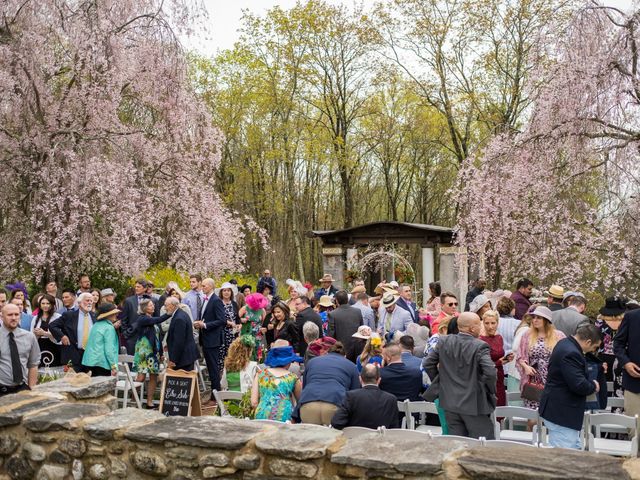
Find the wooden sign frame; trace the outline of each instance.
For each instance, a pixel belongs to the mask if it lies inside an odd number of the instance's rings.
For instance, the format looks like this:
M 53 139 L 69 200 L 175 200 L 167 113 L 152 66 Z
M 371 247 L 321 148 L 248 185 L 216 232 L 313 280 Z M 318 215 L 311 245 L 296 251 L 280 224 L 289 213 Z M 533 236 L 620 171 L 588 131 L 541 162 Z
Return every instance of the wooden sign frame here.
M 169 416 L 163 413 L 163 409 L 165 397 L 165 390 L 168 377 L 177 378 L 188 378 L 192 380 L 189 395 L 189 405 L 187 413 L 187 416 L 202 416 L 198 375 L 196 371 L 174 370 L 169 368 L 165 370 L 161 390 L 161 395 L 160 399 L 159 412 Z

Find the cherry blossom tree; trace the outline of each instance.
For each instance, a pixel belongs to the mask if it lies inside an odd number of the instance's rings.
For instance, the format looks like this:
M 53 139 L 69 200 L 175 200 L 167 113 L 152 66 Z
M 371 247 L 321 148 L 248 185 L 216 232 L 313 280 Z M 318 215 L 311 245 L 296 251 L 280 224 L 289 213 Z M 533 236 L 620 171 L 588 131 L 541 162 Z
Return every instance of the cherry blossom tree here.
M 221 136 L 192 88 L 188 74 L 187 57 L 178 39 L 202 14 L 183 1 L 135 0 L 72 1 L 68 0 L 8 0 L 2 3 L 0 25 L 0 224 L 0 276 L 30 275 L 39 280 L 64 276 L 107 264 L 126 274 L 140 273 L 152 262 L 165 262 L 174 267 L 214 273 L 242 267 L 246 229 L 258 231 L 251 220 L 227 209 L 215 190 L 214 173 L 219 163 Z
M 557 282 L 570 287 L 627 291 L 638 285 L 640 258 L 639 242 L 640 140 L 640 96 L 639 45 L 640 11 L 630 13 L 590 3 L 576 13 L 569 25 L 540 40 L 538 56 L 530 60 L 537 66 L 527 88 L 534 101 L 528 121 L 520 132 L 495 136 L 486 147 L 467 160 L 460 174 L 461 185 L 458 241 L 472 251 L 486 256 L 491 275 L 499 281 L 511 281 L 521 275 L 531 276 L 546 284 Z

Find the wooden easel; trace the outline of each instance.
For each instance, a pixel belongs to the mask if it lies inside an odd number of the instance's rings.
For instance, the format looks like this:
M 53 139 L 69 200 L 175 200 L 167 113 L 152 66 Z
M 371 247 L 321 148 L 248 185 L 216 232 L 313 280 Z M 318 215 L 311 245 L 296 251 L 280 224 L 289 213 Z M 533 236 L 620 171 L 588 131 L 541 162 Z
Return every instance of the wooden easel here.
M 198 372 L 192 371 L 166 369 L 162 384 L 159 411 L 166 416 L 202 416 L 199 387 L 198 384 Z

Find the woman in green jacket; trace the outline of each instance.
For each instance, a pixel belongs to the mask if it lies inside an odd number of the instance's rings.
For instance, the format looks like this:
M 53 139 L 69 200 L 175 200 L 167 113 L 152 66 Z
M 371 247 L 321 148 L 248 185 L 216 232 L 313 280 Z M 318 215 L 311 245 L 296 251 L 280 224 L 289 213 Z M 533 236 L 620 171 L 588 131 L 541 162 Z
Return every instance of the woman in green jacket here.
M 119 346 L 118 341 L 118 336 L 114 324 L 117 320 L 117 314 L 121 312 L 113 304 L 107 303 L 99 306 L 97 320 L 91 329 L 83 357 L 82 364 L 87 370 L 92 372 L 92 376 L 111 376 L 116 374 L 117 370 Z

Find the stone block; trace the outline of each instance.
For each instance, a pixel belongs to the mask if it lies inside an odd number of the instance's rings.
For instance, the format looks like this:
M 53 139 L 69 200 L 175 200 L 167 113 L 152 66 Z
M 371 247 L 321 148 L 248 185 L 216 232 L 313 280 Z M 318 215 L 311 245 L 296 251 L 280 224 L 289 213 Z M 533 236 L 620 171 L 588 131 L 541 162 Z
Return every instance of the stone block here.
M 198 457 L 198 451 L 192 448 L 180 447 L 172 447 L 174 448 L 169 448 L 165 450 L 166 457 L 177 459 L 196 460 Z
M 222 467 L 208 466 L 203 469 L 202 477 L 206 479 L 211 478 L 217 478 L 233 474 L 238 470 L 233 467 Z
M 107 480 L 109 477 L 109 472 L 107 467 L 100 463 L 99 464 L 95 464 L 90 467 L 89 472 L 89 477 L 93 480 Z
M 260 465 L 261 459 L 260 455 L 251 453 L 237 455 L 233 460 L 233 466 L 241 470 L 252 470 L 257 469 Z
M 38 385 L 32 390 L 36 393 L 42 391 L 59 393 L 77 400 L 82 400 L 99 399 L 104 396 L 112 394 L 115 388 L 116 377 L 90 377 L 91 381 L 88 385 L 75 386 L 71 384 L 64 378 Z
M 142 410 L 135 408 L 119 409 L 109 414 L 99 418 L 85 425 L 84 430 L 93 438 L 104 440 L 112 440 L 118 436 L 118 432 L 135 427 L 161 419 L 165 417 L 157 411 L 151 410 Z
M 73 461 L 71 470 L 73 479 L 76 480 L 83 480 L 84 476 L 84 465 L 81 460 L 75 459 Z
M 284 425 L 277 428 L 269 428 L 257 436 L 255 440 L 256 448 L 261 451 L 270 454 L 298 460 L 305 460 L 309 459 L 320 458 L 326 455 L 328 449 L 336 440 L 342 436 L 340 431 L 316 425 L 297 424 L 295 425 Z
M 12 480 L 31 480 L 35 475 L 35 471 L 28 459 L 25 455 L 15 455 L 8 459 L 4 468 Z
M 111 459 L 111 472 L 115 477 L 119 478 L 123 478 L 127 477 L 128 467 L 126 463 L 118 459 Z
M 49 408 L 54 405 L 61 403 L 60 399 L 43 396 L 14 394 L 2 397 L 3 402 L 0 405 L 0 428 L 3 427 L 20 424 L 25 416 Z M 10 403 L 6 402 L 9 400 L 13 401 Z
M 57 449 L 56 449 L 51 452 L 49 456 L 49 460 L 54 463 L 63 464 L 67 464 L 71 463 L 71 457 L 67 454 Z
M 202 456 L 199 461 L 199 466 L 205 466 L 226 467 L 229 463 L 229 459 L 227 455 L 221 452 L 217 452 Z
M 36 462 L 40 462 L 44 461 L 46 457 L 46 453 L 43 447 L 30 442 L 26 442 L 23 446 L 23 451 L 29 459 Z
M 45 433 L 39 434 L 34 433 L 31 436 L 32 441 L 38 443 L 43 443 L 48 444 L 53 443 L 57 440 L 57 436 L 54 434 L 49 434 Z
M 532 453 L 533 448 L 515 446 L 507 448 L 493 447 L 473 448 L 460 455 L 457 461 L 465 474 L 471 478 L 491 480 L 521 480 L 533 478 L 540 479 L 576 479 L 587 480 L 620 479 L 629 478 L 623 467 L 623 460 L 606 455 L 565 449 L 545 449 Z
M 435 475 L 441 471 L 444 458 L 452 451 L 467 448 L 467 444 L 462 441 L 454 440 L 444 437 L 417 443 L 415 439 L 390 437 L 384 440 L 384 448 L 372 448 L 372 445 L 377 445 L 382 440 L 378 433 L 351 438 L 335 453 L 331 455 L 331 462 L 343 465 L 357 466 L 370 470 L 381 470 L 402 473 L 427 475 Z
M 52 407 L 45 412 L 25 417 L 23 424 L 25 428 L 33 432 L 44 432 L 64 430 L 75 430 L 79 428 L 84 418 L 89 417 L 103 415 L 110 411 L 103 405 L 83 403 L 62 403 Z
M 80 438 L 74 438 L 68 437 L 63 439 L 59 442 L 58 449 L 74 458 L 80 458 L 85 454 L 87 449 L 86 444 L 84 440 Z
M 124 434 L 125 438 L 138 442 L 163 444 L 168 440 L 178 445 L 234 450 L 241 448 L 258 434 L 263 429 L 260 424 L 247 421 L 208 416 L 196 417 L 176 417 L 166 417 L 152 423 L 127 430 Z
M 16 436 L 12 434 L 3 433 L 0 437 L 0 455 L 6 456 L 7 455 L 11 455 L 18 448 L 19 442 Z
M 141 472 L 150 475 L 160 477 L 166 476 L 169 471 L 167 464 L 161 456 L 155 453 L 146 451 L 137 451 L 130 455 L 130 459 L 132 466 Z
M 269 470 L 274 474 L 280 476 L 289 476 L 299 478 L 315 478 L 318 468 L 314 463 L 280 458 L 274 458 L 269 461 Z
M 39 470 L 37 475 L 36 480 L 64 480 L 68 473 L 67 467 L 58 465 L 44 464 Z

